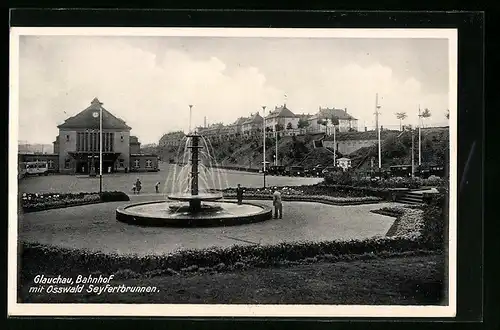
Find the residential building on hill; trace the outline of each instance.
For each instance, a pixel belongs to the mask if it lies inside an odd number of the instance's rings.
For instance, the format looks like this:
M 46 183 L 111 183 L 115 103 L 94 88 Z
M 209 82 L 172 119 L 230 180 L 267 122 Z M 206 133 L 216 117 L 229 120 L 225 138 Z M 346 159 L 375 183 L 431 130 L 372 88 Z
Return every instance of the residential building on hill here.
M 116 117 L 103 107 L 101 102 L 95 97 L 88 108 L 67 119 L 62 124 L 58 125 L 59 133 L 53 144 L 54 153 L 49 155 L 37 155 L 35 160 L 49 161 L 49 171 L 69 174 L 80 173 L 99 173 L 100 131 L 100 115 L 102 106 L 102 155 L 103 173 L 135 171 L 158 171 L 158 157 L 153 154 L 141 154 L 140 149 L 140 143 L 137 137 L 130 135 L 131 128 L 121 119 Z M 32 161 L 33 155 L 21 155 L 21 161 Z
M 262 131 L 264 118 L 259 114 L 259 112 L 254 113 L 256 114 L 251 114 L 250 118 L 249 118 L 242 123 L 242 134 L 247 136 L 254 135 L 260 131 L 261 132 Z
M 160 139 L 158 144 L 160 147 L 169 146 L 179 146 L 182 142 L 185 136 L 184 132 L 180 131 L 176 131 L 174 132 L 170 132 L 163 135 Z
M 337 130 L 341 132 L 356 131 L 358 130 L 358 120 L 351 115 L 347 112 L 347 108 L 343 109 L 328 108 L 322 108 L 320 105 L 319 111 L 308 119 L 309 122 L 308 131 L 313 132 L 324 132 L 328 134 L 331 130 L 333 126 L 331 121 L 334 117 L 338 119 L 338 125 Z M 318 121 L 326 121 L 327 125 L 323 125 Z
M 278 107 L 276 105 L 275 109 L 266 116 L 265 124 L 267 130 L 274 130 L 277 125 L 281 128 L 278 130 L 285 130 L 290 124 L 292 129 L 297 129 L 298 127 L 299 116 L 295 115 L 291 110 L 286 107 L 286 103 L 282 106 Z

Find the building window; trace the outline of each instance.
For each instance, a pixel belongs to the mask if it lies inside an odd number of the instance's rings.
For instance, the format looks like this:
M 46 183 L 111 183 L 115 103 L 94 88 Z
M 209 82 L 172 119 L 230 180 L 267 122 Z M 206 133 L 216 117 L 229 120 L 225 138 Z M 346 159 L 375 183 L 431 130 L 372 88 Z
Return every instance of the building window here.
M 69 141 L 70 138 L 69 135 L 66 135 L 66 141 Z
M 146 162 L 146 168 L 152 168 L 152 161 L 149 159 L 147 159 Z
M 123 142 L 124 138 L 124 136 L 122 134 L 120 140 L 121 138 L 121 142 Z
M 65 162 L 64 167 L 65 169 L 69 169 L 70 167 L 70 159 L 66 159 Z
M 120 159 L 119 162 L 119 166 L 120 168 L 124 168 L 124 159 Z
M 134 159 L 134 166 L 135 168 L 139 168 L 140 166 L 140 162 L 137 158 L 135 161 Z

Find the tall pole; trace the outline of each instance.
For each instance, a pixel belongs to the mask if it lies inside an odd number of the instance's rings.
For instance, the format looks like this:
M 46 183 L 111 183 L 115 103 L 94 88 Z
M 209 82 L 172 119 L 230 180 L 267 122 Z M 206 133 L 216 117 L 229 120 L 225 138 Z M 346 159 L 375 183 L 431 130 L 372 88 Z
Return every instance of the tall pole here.
M 378 103 L 378 93 L 376 93 L 376 113 L 375 111 L 376 119 L 376 127 L 378 138 L 378 165 L 379 171 L 381 168 L 381 135 L 379 125 L 379 110 L 381 106 Z
M 336 148 L 337 150 L 336 145 L 336 132 L 335 125 L 333 125 L 333 130 L 334 146 L 334 166 L 336 166 Z
M 99 148 L 99 164 L 100 168 L 99 175 L 100 187 L 99 192 L 101 196 L 102 194 L 102 177 L 103 163 L 102 144 L 102 128 L 103 130 L 102 123 L 103 122 L 102 117 L 103 112 L 102 110 L 102 106 L 100 106 L 100 113 L 99 115 L 100 125 Z
M 191 125 L 192 113 L 192 109 L 193 105 L 189 105 L 190 110 L 189 117 L 189 128 L 188 133 L 191 133 Z
M 419 116 L 419 120 L 418 129 L 419 127 L 418 134 L 418 165 L 421 166 L 421 122 L 422 124 L 421 109 L 419 104 L 419 113 L 418 118 Z
M 411 176 L 414 177 L 414 130 L 415 129 L 411 128 L 411 138 L 412 142 L 411 153 Z
M 277 126 L 275 129 L 275 137 L 276 141 L 275 150 L 275 164 L 277 167 L 278 163 L 278 135 Z
M 263 112 L 263 185 L 265 189 L 266 187 L 266 127 L 265 123 L 266 119 L 265 112 L 266 106 L 262 106 Z

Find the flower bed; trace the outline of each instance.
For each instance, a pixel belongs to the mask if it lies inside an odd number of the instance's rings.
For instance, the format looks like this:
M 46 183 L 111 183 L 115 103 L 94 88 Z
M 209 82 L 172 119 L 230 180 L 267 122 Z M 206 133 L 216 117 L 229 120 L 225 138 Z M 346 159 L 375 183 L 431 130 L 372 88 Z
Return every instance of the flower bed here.
M 382 199 L 378 197 L 369 196 L 361 197 L 335 197 L 319 195 L 282 195 L 282 200 L 287 201 L 296 201 L 313 202 L 317 202 L 334 205 L 357 205 L 362 204 L 377 203 L 382 201 Z M 244 195 L 244 199 L 268 200 L 272 200 L 273 197 L 272 194 L 255 193 L 251 192 L 246 192 Z M 224 198 L 236 198 L 236 193 L 224 193 Z
M 124 255 L 108 254 L 83 250 L 76 250 L 29 243 L 23 243 L 22 250 L 22 263 L 31 266 L 29 272 L 26 276 L 43 273 L 48 274 L 63 274 L 67 276 L 75 274 L 98 272 L 114 273 L 119 272 L 130 272 L 140 274 L 176 274 L 180 272 L 199 271 L 224 271 L 241 268 L 252 267 L 266 267 L 295 262 L 321 259 L 330 260 L 340 260 L 362 255 L 394 254 L 423 249 L 422 242 L 411 237 L 399 236 L 397 237 L 379 237 L 362 240 L 315 242 L 282 243 L 274 245 L 238 245 L 227 248 L 212 248 L 200 250 L 185 250 L 170 254 L 140 257 L 132 255 Z
M 442 178 L 436 176 L 432 176 L 426 179 L 423 179 L 419 177 L 394 177 L 377 179 L 373 179 L 369 177 L 359 177 L 348 172 L 344 173 L 337 173 L 327 174 L 325 178 L 325 184 L 334 185 L 339 185 L 357 187 L 381 188 L 385 189 L 396 188 L 417 189 L 423 187 L 444 187 L 448 185 L 448 179 Z
M 121 201 L 130 201 L 129 196 L 122 192 L 114 191 L 112 192 L 103 192 L 101 196 L 100 194 L 95 192 L 87 193 L 69 193 L 65 194 L 53 193 L 46 193 L 42 194 L 34 193 L 23 193 L 21 199 L 21 205 L 23 212 L 27 213 L 66 207 L 93 204 L 102 202 Z
M 416 239 L 420 239 L 423 235 L 424 225 L 423 213 L 425 212 L 422 209 L 413 207 L 414 208 L 406 207 L 385 207 L 378 210 L 373 210 L 371 212 L 388 216 L 396 217 L 396 219 L 391 227 L 385 236 L 392 237 L 403 236 L 408 237 L 412 237 Z

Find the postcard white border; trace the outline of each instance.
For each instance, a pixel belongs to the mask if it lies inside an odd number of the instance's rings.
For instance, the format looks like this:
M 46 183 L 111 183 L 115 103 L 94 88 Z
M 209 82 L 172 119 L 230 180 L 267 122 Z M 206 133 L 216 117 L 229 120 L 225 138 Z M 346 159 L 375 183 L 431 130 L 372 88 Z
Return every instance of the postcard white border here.
M 458 61 L 457 29 L 288 29 L 254 28 L 94 28 L 62 28 L 42 27 L 38 28 L 14 27 L 10 31 L 10 70 L 9 169 L 9 192 L 8 235 L 8 316 L 152 316 L 221 317 L 225 316 L 238 317 L 425 317 L 454 317 L 456 313 L 456 280 L 457 236 L 456 200 L 457 188 L 457 79 Z M 449 241 L 448 306 L 372 306 L 350 305 L 224 305 L 184 304 L 37 304 L 17 303 L 17 264 L 18 260 L 17 221 L 17 197 L 18 185 L 16 173 L 18 148 L 18 103 L 19 37 L 24 35 L 43 36 L 156 36 L 211 37 L 318 38 L 435 38 L 448 39 L 449 49 L 450 165 Z

